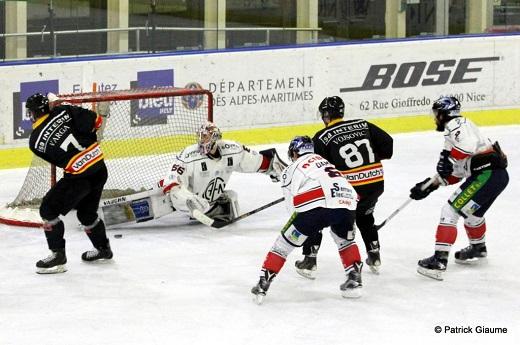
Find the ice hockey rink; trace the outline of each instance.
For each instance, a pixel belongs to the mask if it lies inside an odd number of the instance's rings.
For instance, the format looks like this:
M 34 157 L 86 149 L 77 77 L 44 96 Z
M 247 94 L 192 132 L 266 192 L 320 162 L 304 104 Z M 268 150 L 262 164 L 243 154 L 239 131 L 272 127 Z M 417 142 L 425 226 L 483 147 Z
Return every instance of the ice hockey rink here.
M 156 221 L 108 231 L 114 253 L 114 261 L 103 263 L 89 264 L 81 262 L 80 254 L 91 247 L 86 235 L 79 230 L 74 213 L 66 217 L 68 272 L 54 275 L 36 275 L 34 262 L 48 255 L 45 239 L 41 230 L 0 225 L 0 345 L 173 344 L 262 344 L 309 345 L 328 344 L 520 344 L 520 288 L 518 194 L 520 190 L 520 126 L 482 127 L 483 132 L 500 143 L 509 158 L 510 183 L 487 214 L 487 241 L 489 257 L 487 265 L 467 267 L 455 264 L 452 259 L 442 283 L 416 274 L 417 260 L 432 255 L 435 231 L 441 207 L 455 187 L 442 188 L 423 201 L 414 201 L 379 231 L 382 247 L 381 275 L 374 275 L 366 268 L 363 273 L 363 297 L 357 300 L 348 300 L 341 297 L 339 286 L 345 279 L 336 248 L 327 230 L 318 259 L 318 277 L 313 282 L 300 276 L 294 271 L 294 261 L 302 255 L 296 249 L 271 287 L 262 306 L 254 305 L 250 289 L 257 281 L 263 258 L 289 216 L 282 203 L 218 231 L 189 221 L 185 216 L 171 215 Z M 408 198 L 408 191 L 416 183 L 433 174 L 442 144 L 442 133 L 428 132 L 395 135 L 394 159 L 385 162 L 386 191 L 376 208 L 376 224 L 380 222 Z M 281 189 L 266 176 L 258 174 L 235 174 L 227 187 L 238 192 L 242 213 L 281 197 Z M 14 198 L 23 181 L 26 169 L 0 170 L 1 191 L 0 202 L 5 204 Z M 455 251 L 468 244 L 465 233 L 460 222 Z M 446 327 L 471 327 L 472 334 L 444 332 Z M 507 334 L 476 333 L 483 328 L 492 329 L 507 328 Z M 287 144 L 278 144 L 277 149 L 285 156 Z M 435 326 L 441 326 L 441 333 L 436 333 Z

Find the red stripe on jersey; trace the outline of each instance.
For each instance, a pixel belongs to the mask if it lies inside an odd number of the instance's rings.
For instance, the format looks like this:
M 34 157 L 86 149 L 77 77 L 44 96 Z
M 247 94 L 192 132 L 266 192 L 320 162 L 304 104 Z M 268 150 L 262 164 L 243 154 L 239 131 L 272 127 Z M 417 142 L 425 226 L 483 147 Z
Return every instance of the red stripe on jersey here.
M 466 158 L 470 156 L 471 155 L 467 153 L 460 150 L 455 147 L 453 147 L 450 153 L 451 157 L 452 157 L 457 160 L 461 160 Z
M 293 197 L 293 203 L 295 207 L 297 207 L 303 204 L 320 199 L 324 197 L 324 193 L 322 188 L 318 186 L 318 188 L 307 191 L 303 193 L 297 195 Z
M 262 267 L 263 268 L 276 273 L 279 273 L 284 264 L 286 260 L 287 259 L 275 253 L 270 251 L 267 255 Z
M 450 244 L 454 244 L 457 236 L 457 229 L 455 225 L 447 225 L 439 224 L 437 229 L 436 236 L 436 243 Z
M 259 167 L 258 171 L 261 172 L 267 171 L 270 165 L 271 159 L 264 155 L 263 156 L 262 154 L 263 158 L 260 168 Z
M 484 221 L 481 225 L 474 227 L 469 226 L 465 224 L 466 233 L 467 233 L 469 239 L 472 240 L 476 240 L 480 239 L 485 235 L 486 229 L 486 224 Z

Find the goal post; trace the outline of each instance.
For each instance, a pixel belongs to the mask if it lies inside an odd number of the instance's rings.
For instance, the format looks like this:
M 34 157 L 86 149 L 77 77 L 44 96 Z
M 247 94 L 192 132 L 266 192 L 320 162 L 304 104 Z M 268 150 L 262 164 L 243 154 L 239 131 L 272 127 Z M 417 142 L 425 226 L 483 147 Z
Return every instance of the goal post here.
M 164 88 L 137 89 L 118 91 L 58 95 L 58 103 L 67 103 L 95 110 L 101 106 L 108 107 L 103 127 L 97 134 L 103 151 L 109 175 L 103 194 L 103 199 L 132 194 L 153 188 L 164 176 L 175 155 L 186 146 L 196 143 L 196 131 L 206 120 L 213 121 L 213 97 L 210 91 L 201 88 L 189 89 L 168 87 Z M 20 191 L 14 201 L 0 208 L 0 223 L 20 226 L 35 227 L 41 226 L 42 221 L 38 213 L 39 206 L 44 195 L 57 180 L 62 177 L 62 171 L 34 156 Z

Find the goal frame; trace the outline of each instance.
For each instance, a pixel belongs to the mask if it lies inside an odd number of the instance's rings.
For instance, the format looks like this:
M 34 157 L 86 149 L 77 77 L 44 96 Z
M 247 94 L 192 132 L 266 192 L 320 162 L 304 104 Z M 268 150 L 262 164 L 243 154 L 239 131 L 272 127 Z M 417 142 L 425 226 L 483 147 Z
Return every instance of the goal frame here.
M 128 101 L 146 98 L 151 99 L 166 97 L 178 97 L 198 95 L 203 95 L 207 97 L 207 121 L 213 121 L 213 110 L 214 102 L 213 95 L 208 89 L 197 89 L 166 87 L 160 87 L 152 89 L 134 89 L 117 91 L 101 92 L 94 92 L 61 94 L 57 95 L 58 100 L 51 102 L 55 105 L 66 103 L 77 105 L 92 103 L 92 110 L 96 110 L 95 104 L 99 102 L 116 101 Z M 43 222 L 37 213 L 37 210 L 30 208 L 12 208 L 0 205 L 0 223 L 15 226 L 35 228 L 42 227 Z M 56 170 L 56 166 L 51 164 L 50 167 L 50 187 L 55 185 L 57 177 Z M 5 211 L 11 209 L 9 213 Z

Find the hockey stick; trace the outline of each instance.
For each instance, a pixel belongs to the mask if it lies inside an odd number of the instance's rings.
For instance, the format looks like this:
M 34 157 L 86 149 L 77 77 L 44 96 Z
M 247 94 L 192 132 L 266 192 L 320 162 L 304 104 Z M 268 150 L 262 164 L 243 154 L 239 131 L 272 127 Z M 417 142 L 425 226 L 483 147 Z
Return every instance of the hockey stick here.
M 390 214 L 382 223 L 378 225 L 374 225 L 375 230 L 378 231 L 389 221 L 394 217 L 408 205 L 413 200 L 412 198 L 408 198 L 405 202 Z M 438 179 L 439 175 L 437 173 L 436 175 L 430 178 L 421 188 L 423 191 L 431 185 Z
M 208 226 L 218 229 L 236 222 L 240 220 L 250 216 L 279 203 L 284 201 L 284 197 L 282 197 L 257 208 L 251 211 L 245 213 L 229 221 L 224 221 L 216 220 L 212 219 L 204 214 L 198 210 L 193 210 L 193 217 L 197 219 L 200 222 Z

